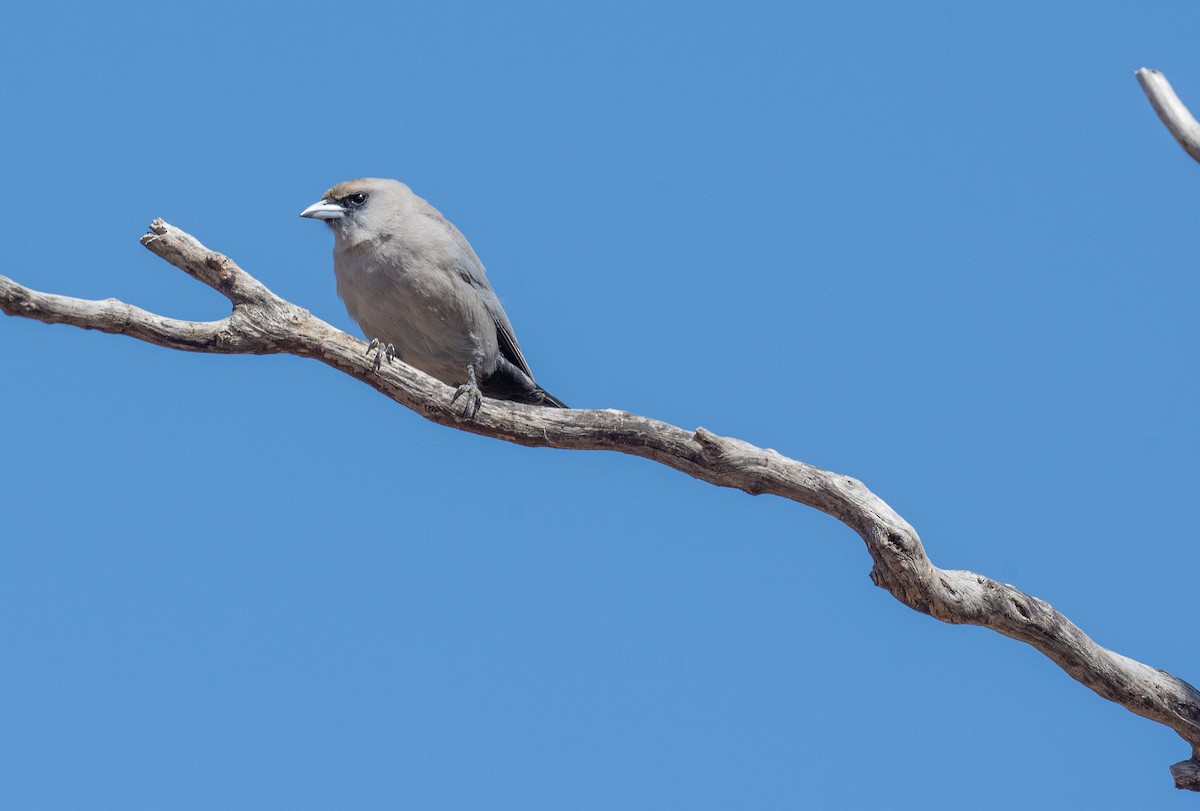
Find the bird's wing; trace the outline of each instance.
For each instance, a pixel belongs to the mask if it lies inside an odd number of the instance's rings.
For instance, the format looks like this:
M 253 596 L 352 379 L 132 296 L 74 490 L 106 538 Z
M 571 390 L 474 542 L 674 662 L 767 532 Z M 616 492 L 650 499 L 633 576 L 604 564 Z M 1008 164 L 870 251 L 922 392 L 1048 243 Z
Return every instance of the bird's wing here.
M 510 322 L 488 281 L 482 263 L 466 239 L 456 227 L 430 206 L 426 214 L 437 219 L 447 231 L 458 250 L 460 257 L 457 268 L 462 278 L 476 290 L 493 320 L 496 327 L 500 353 L 510 362 L 522 371 L 532 380 L 533 376 L 529 366 L 522 353 Z
M 503 310 L 495 293 L 482 275 L 466 274 L 466 278 L 479 293 L 496 327 L 499 350 L 502 355 L 532 380 L 533 376 L 528 364 L 522 353 L 508 318 Z
M 521 351 L 511 326 L 497 301 L 493 317 L 496 325 L 500 351 L 503 356 L 520 369 L 532 380 L 533 374 Z M 500 314 L 496 318 L 496 312 Z M 492 298 L 495 299 L 494 292 Z

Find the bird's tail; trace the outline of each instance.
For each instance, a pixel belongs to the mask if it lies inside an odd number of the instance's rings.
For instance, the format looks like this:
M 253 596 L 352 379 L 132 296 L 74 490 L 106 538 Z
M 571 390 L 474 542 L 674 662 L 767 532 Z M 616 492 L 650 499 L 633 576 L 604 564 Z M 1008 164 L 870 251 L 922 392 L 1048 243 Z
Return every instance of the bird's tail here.
M 541 398 L 540 405 L 550 407 L 567 409 L 571 408 L 560 400 L 539 387 L 537 391 Z

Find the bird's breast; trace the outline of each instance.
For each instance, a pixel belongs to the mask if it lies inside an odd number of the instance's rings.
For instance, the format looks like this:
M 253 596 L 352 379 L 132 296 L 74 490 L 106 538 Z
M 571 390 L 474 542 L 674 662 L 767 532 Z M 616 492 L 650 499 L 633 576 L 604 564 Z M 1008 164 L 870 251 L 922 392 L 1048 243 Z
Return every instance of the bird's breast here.
M 485 375 L 494 370 L 497 347 L 495 326 L 474 289 L 451 267 L 386 243 L 372 251 L 358 247 L 335 253 L 335 273 L 338 293 L 352 318 L 358 323 L 367 338 L 393 344 L 404 361 L 452 385 L 465 382 L 467 363 L 480 364 Z

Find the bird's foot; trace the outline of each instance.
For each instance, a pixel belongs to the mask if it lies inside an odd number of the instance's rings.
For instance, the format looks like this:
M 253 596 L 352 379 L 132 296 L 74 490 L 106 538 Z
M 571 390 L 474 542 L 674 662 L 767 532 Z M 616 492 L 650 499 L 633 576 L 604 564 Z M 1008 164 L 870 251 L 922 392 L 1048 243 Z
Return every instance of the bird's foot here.
M 371 339 L 366 354 L 369 358 L 374 351 L 373 369 L 378 372 L 385 358 L 389 363 L 396 358 L 396 351 L 394 345 L 390 343 L 385 344 L 376 338 Z
M 482 405 L 482 394 L 477 384 L 473 366 L 468 365 L 468 381 L 457 388 L 449 403 L 452 409 L 461 396 L 463 400 L 463 407 L 456 419 L 463 420 L 469 420 L 474 418 Z

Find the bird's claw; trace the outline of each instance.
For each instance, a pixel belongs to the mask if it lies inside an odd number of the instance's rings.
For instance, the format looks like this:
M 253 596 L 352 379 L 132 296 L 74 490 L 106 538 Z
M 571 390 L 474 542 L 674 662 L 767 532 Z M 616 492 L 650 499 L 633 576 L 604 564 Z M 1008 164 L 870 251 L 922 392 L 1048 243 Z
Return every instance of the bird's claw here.
M 467 368 L 468 378 L 467 382 L 459 386 L 452 397 L 449 405 L 452 409 L 460 397 L 465 397 L 463 407 L 457 419 L 462 420 L 474 419 L 482 404 L 482 394 L 477 384 L 474 366 L 469 364 Z
M 377 338 L 371 339 L 366 353 L 368 357 L 374 352 L 373 367 L 376 372 L 381 368 L 383 360 L 386 359 L 389 363 L 396 358 L 396 351 L 394 345 L 390 343 L 384 344 Z
M 451 409 L 462 396 L 464 405 L 456 419 L 463 420 L 470 420 L 476 416 L 482 404 L 482 395 L 478 387 L 472 383 L 468 383 L 459 386 L 452 397 L 450 403 Z

